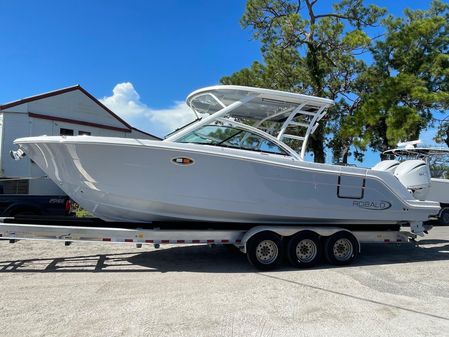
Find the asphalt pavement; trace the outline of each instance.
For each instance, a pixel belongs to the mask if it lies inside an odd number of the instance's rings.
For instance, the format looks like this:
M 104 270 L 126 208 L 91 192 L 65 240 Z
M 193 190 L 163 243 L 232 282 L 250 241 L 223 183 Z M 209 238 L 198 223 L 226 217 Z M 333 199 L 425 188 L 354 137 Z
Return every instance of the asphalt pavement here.
M 352 266 L 336 267 L 324 264 L 309 270 L 294 270 L 286 263 L 274 272 L 259 272 L 248 263 L 245 256 L 231 251 L 222 246 L 209 247 L 205 245 L 163 246 L 157 250 L 150 246 L 139 249 L 130 245 L 75 243 L 68 247 L 59 242 L 23 241 L 13 244 L 0 240 L 0 336 L 186 336 L 408 336 L 449 336 L 449 227 L 436 227 L 416 245 L 363 245 L 360 257 Z

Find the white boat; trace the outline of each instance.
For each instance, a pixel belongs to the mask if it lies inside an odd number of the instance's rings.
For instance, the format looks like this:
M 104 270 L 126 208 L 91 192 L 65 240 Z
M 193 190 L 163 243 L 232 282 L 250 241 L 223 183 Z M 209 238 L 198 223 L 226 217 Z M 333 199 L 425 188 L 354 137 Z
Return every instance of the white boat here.
M 424 160 L 430 167 L 431 177 L 430 186 L 424 199 L 440 202 L 441 210 L 438 216 L 440 221 L 444 225 L 449 225 L 449 178 L 448 174 L 449 162 L 449 148 L 445 147 L 422 147 L 420 140 L 406 142 L 399 143 L 397 148 L 385 151 L 384 154 L 391 156 L 396 159 L 385 160 L 376 165 L 373 169 L 383 169 L 395 174 L 396 170 L 400 163 L 406 160 Z M 442 167 L 447 170 L 439 170 Z
M 287 92 L 239 86 L 213 86 L 196 91 L 188 96 L 187 103 L 198 116 L 198 120 L 177 131 L 162 141 L 84 136 L 47 136 L 23 138 L 14 141 L 20 147 L 16 157 L 23 157 L 23 152 L 35 162 L 73 199 L 85 209 L 104 220 L 142 222 L 175 220 L 213 221 L 245 223 L 340 225 L 361 224 L 399 224 L 410 223 L 415 232 L 423 232 L 423 223 L 440 211 L 439 203 L 418 200 L 399 180 L 389 173 L 367 169 L 322 164 L 304 161 L 308 138 L 315 130 L 326 109 L 333 104 L 331 100 Z M 424 174 L 429 169 L 425 165 L 412 173 L 412 178 L 420 182 L 414 186 L 426 186 L 430 178 Z M 297 153 L 288 144 L 300 147 Z

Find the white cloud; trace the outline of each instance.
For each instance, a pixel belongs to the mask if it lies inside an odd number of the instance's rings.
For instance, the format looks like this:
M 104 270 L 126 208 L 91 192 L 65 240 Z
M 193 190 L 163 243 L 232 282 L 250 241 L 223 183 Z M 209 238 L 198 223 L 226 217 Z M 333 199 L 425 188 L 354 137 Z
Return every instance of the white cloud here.
M 131 82 L 126 82 L 117 84 L 114 88 L 112 96 L 105 97 L 99 100 L 110 109 L 130 124 L 135 127 L 159 136 L 163 136 L 168 133 L 194 120 L 195 116 L 191 109 L 183 102 L 175 100 L 172 106 L 164 109 L 153 109 L 141 101 L 138 93 Z

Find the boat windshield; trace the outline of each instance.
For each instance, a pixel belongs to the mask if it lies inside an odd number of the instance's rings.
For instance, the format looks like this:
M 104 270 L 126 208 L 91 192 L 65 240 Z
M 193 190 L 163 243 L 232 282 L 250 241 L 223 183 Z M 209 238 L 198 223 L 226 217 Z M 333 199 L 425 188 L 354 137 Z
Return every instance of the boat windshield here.
M 206 125 L 187 134 L 177 140 L 177 142 L 186 143 L 204 144 L 246 150 L 289 156 L 288 152 L 273 142 L 257 134 L 234 125 L 226 125 L 222 122 L 217 121 L 214 124 Z

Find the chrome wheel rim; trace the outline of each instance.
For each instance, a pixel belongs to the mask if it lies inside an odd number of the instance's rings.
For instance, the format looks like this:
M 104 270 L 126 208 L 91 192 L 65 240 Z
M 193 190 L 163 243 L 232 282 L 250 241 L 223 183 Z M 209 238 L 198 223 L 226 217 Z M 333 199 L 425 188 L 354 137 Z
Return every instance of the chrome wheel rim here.
M 266 265 L 270 264 L 274 262 L 278 256 L 278 247 L 276 243 L 274 241 L 270 240 L 263 240 L 257 245 L 256 250 L 256 257 L 259 262 Z
M 333 249 L 333 253 L 335 257 L 338 261 L 345 261 L 349 259 L 352 256 L 353 252 L 353 246 L 350 240 L 346 238 L 342 238 L 337 240 L 334 244 Z
M 316 257 L 317 253 L 317 247 L 314 241 L 310 239 L 305 239 L 300 241 L 299 241 L 296 247 L 296 253 L 297 259 L 301 262 L 307 263 L 310 262 Z

